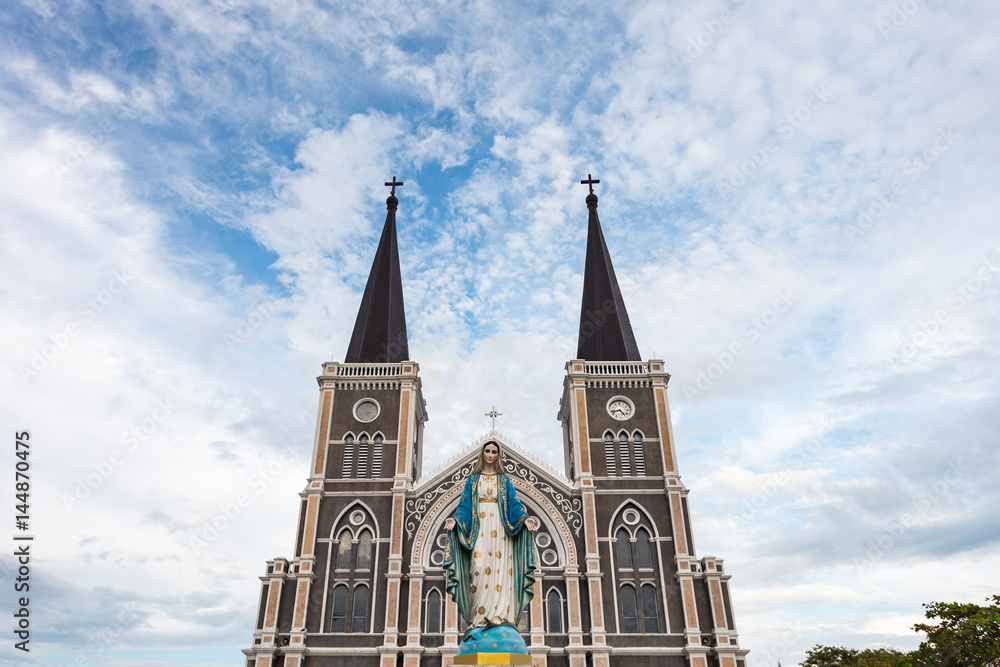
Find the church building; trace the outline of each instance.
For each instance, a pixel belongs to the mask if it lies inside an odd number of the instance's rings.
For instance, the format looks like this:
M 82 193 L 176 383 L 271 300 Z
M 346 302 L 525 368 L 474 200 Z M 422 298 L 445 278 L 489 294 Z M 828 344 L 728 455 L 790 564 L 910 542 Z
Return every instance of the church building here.
M 463 485 L 484 442 L 500 442 L 519 498 L 540 525 L 534 536 L 539 562 L 534 598 L 521 618 L 521 631 L 536 667 L 745 667 L 747 650 L 739 646 L 727 573 L 720 558 L 696 555 L 686 489 L 680 478 L 667 392 L 670 376 L 662 360 L 641 358 L 598 218 L 594 179 L 587 178 L 589 222 L 577 357 L 568 361 L 557 416 L 562 425 L 565 470 L 555 471 L 498 432 L 484 436 L 430 475 L 423 474 L 424 425 L 428 418 L 417 361 L 409 357 L 396 230 L 395 176 L 384 226 L 344 362 L 324 362 L 319 377 L 318 413 L 307 483 L 302 493 L 293 557 L 268 560 L 263 574 L 252 647 L 243 650 L 247 667 L 434 667 L 451 665 L 465 629 L 455 603 L 445 597 L 444 522 L 456 508 Z

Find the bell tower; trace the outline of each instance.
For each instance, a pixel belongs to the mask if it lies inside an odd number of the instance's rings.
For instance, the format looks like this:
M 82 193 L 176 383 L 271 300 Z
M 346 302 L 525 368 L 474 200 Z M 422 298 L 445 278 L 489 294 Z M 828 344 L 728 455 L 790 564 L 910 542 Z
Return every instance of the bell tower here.
M 568 362 L 558 417 L 562 423 L 566 472 L 581 496 L 584 518 L 583 560 L 592 642 L 588 648 L 595 667 L 611 665 L 668 665 L 676 667 L 743 667 L 747 651 L 739 648 L 729 593 L 729 584 L 720 559 L 696 556 L 688 506 L 688 491 L 679 476 L 667 391 L 670 376 L 662 360 L 641 358 L 597 213 L 598 199 L 592 187 L 600 181 L 589 176 L 582 183 L 588 185 L 588 232 L 577 358 Z
M 403 531 L 405 495 L 421 474 L 423 426 L 428 417 L 422 393 L 418 364 L 409 358 L 396 231 L 397 187 L 404 184 L 393 177 L 384 226 L 361 303 L 344 363 L 324 362 L 319 378 L 318 413 L 308 480 L 302 493 L 294 557 L 268 560 L 262 586 L 253 646 L 244 650 L 248 667 L 303 667 L 308 656 L 309 665 L 396 665 L 404 571 Z

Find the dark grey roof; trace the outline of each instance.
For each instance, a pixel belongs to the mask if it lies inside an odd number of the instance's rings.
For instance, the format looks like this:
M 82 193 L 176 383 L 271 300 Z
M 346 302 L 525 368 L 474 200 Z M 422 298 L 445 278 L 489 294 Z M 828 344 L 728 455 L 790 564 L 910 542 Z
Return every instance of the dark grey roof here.
M 398 200 L 394 195 L 386 199 L 387 214 L 382 234 L 364 293 L 345 361 L 347 363 L 394 363 L 409 359 L 395 219 Z
M 642 361 L 602 231 L 597 211 L 598 197 L 592 193 L 586 197 L 589 214 L 588 236 L 577 358 L 590 361 Z

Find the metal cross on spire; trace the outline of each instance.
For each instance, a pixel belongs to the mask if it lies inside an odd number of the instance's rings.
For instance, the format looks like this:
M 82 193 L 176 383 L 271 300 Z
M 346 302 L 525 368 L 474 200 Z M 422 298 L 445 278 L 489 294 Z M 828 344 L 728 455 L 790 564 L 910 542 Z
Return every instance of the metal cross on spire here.
M 600 183 L 600 179 L 593 179 L 591 174 L 588 172 L 588 178 L 584 180 L 581 180 L 581 184 L 587 184 L 589 187 L 589 191 L 592 195 L 594 193 L 593 184 Z
M 487 413 L 483 413 L 487 416 L 491 418 L 491 433 L 496 433 L 495 424 L 496 417 L 500 416 L 504 413 L 500 413 L 495 410 L 495 406 L 491 406 L 491 411 Z
M 385 182 L 384 185 L 387 186 L 391 186 L 392 190 L 391 191 L 391 196 L 395 196 L 395 186 L 403 186 L 404 182 L 395 180 L 397 179 L 394 173 L 391 182 Z

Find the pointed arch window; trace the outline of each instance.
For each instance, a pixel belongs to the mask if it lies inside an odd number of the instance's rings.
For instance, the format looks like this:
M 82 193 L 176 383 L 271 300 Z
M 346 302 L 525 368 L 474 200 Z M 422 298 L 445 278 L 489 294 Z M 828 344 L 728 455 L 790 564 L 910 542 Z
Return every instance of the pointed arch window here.
M 617 471 L 615 445 L 614 435 L 609 431 L 604 435 L 605 455 L 607 474 L 609 476 L 617 476 Z
M 562 598 L 559 592 L 556 588 L 551 588 L 545 598 L 547 631 L 549 633 L 561 633 L 565 632 L 563 620 L 563 609 Z
M 379 573 L 379 538 L 369 510 L 363 503 L 359 502 L 344 511 L 331 531 L 327 565 L 327 592 L 323 609 L 324 618 L 320 626 L 332 633 L 343 633 L 370 632 L 373 627 L 369 609 L 372 604 L 372 588 Z
M 336 570 L 350 570 L 352 544 L 352 534 L 346 527 L 340 534 L 337 552 L 336 565 Z
M 633 570 L 632 554 L 629 534 L 624 528 L 620 528 L 616 533 L 615 548 L 616 552 L 618 569 Z
M 660 613 L 661 593 L 658 589 L 657 583 L 662 575 L 657 553 L 657 542 L 653 537 L 655 530 L 650 518 L 644 515 L 640 506 L 628 504 L 621 508 L 619 516 L 623 523 L 614 528 L 613 547 L 616 566 L 611 572 L 616 582 L 618 601 L 618 632 L 651 634 L 670 631 L 669 619 L 663 619 L 667 629 L 661 629 Z
M 371 469 L 373 478 L 380 478 L 382 474 L 383 441 L 383 436 L 380 434 L 374 435 L 373 444 L 373 456 Z
M 372 543 L 372 534 L 367 530 L 363 530 L 358 541 L 358 550 L 356 564 L 356 570 L 361 571 L 366 571 L 371 569 Z
M 655 633 L 660 632 L 658 614 L 658 605 L 656 591 L 655 587 L 650 584 L 644 584 L 641 589 L 643 608 L 643 619 L 644 631 L 647 633 Z
M 334 587 L 332 601 L 330 632 L 339 633 L 343 633 L 345 628 L 347 605 L 347 594 L 348 590 L 347 586 L 342 584 Z
M 364 584 L 360 584 L 354 589 L 351 631 L 355 633 L 361 632 L 365 632 L 367 628 L 367 617 L 369 590 L 368 586 Z
M 623 632 L 628 633 L 638 633 L 639 629 L 636 594 L 633 586 L 629 584 L 623 584 L 620 589 L 620 595 Z
M 362 434 L 359 439 L 357 462 L 357 478 L 366 478 L 368 469 L 368 460 L 369 438 L 368 434 Z
M 354 435 L 347 435 L 344 439 L 344 451 L 342 467 L 342 478 L 346 479 L 352 477 L 354 454 Z
M 652 553 L 649 533 L 643 528 L 639 528 L 636 533 L 636 542 L 637 560 L 639 569 L 653 569 L 653 564 Z
M 635 465 L 635 473 L 639 476 L 645 476 L 646 474 L 645 454 L 643 442 L 643 435 L 637 430 L 633 435 L 633 449 Z
M 425 633 L 440 633 L 442 629 L 441 621 L 442 617 L 442 600 L 440 592 L 436 588 L 432 588 L 427 595 L 425 613 Z
M 631 458 L 629 450 L 629 442 L 628 435 L 624 432 L 622 432 L 619 437 L 619 459 L 622 476 L 629 476 L 632 474 L 631 469 Z

